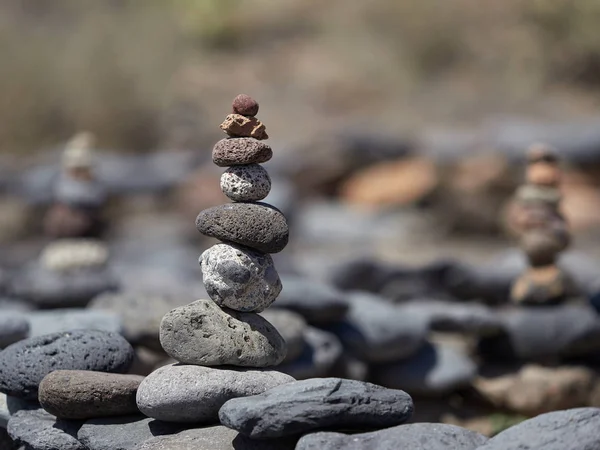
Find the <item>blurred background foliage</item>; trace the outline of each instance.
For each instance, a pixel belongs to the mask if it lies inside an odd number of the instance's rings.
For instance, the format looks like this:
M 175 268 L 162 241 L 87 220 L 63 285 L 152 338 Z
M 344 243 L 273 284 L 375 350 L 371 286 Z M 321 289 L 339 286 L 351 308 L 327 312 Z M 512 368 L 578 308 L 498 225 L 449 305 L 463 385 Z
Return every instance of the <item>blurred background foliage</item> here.
M 206 112 L 212 105 L 245 90 L 264 99 L 282 101 L 281 111 L 310 130 L 312 124 L 378 115 L 381 123 L 397 129 L 399 121 L 409 128 L 425 123 L 472 121 L 487 112 L 533 112 L 546 115 L 583 114 L 596 108 L 600 81 L 600 3 L 596 0 L 348 0 L 333 0 L 325 3 L 312 0 L 105 0 L 5 0 L 0 3 L 0 133 L 0 152 L 28 152 L 61 140 L 80 129 L 90 129 L 99 136 L 101 145 L 135 151 L 148 151 L 163 146 L 189 145 L 212 118 Z M 183 122 L 188 132 L 178 131 Z

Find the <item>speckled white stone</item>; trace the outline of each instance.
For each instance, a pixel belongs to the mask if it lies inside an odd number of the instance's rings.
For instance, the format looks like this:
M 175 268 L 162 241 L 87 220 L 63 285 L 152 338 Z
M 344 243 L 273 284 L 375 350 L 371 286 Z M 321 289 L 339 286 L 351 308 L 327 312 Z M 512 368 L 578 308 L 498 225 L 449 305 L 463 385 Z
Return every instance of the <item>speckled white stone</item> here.
M 232 166 L 225 171 L 221 177 L 220 183 L 223 193 L 229 198 L 234 201 L 256 201 L 264 199 L 269 193 L 271 189 L 271 180 L 267 171 L 260 164 L 250 164 L 248 165 Z
M 282 290 L 282 283 L 276 270 L 271 256 L 248 248 L 223 243 L 212 246 L 201 255 L 200 262 L 205 288 L 210 297 L 217 305 L 244 312 L 258 312 L 262 311 L 272 304 Z

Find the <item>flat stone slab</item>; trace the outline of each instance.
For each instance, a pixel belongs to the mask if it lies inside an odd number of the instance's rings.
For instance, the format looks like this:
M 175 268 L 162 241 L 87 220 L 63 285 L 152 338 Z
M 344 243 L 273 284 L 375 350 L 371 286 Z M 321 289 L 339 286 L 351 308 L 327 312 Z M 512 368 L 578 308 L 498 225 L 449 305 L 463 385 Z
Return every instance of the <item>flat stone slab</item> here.
M 81 422 L 59 420 L 52 415 L 41 409 L 35 410 L 23 410 L 16 413 L 10 418 L 7 429 L 8 433 L 13 440 L 19 444 L 25 445 L 27 449 L 44 450 L 89 450 L 76 437 L 77 432 L 81 426 Z
M 221 423 L 251 438 L 273 438 L 297 435 L 313 430 L 333 428 L 362 430 L 394 426 L 408 421 L 413 413 L 413 403 L 411 397 L 403 391 L 389 389 L 365 382 L 335 378 L 321 378 L 288 383 L 254 396 L 233 399 L 224 404 L 219 413 Z
M 481 446 L 476 450 L 514 450 L 529 449 L 558 450 L 595 450 L 600 448 L 600 439 L 598 431 L 600 427 L 600 408 L 577 408 L 543 414 L 514 426 L 496 435 L 485 444 Z
M 366 449 L 389 450 L 409 449 L 414 450 L 476 450 L 488 440 L 488 438 L 476 432 L 452 425 L 429 423 L 418 423 L 398 426 L 368 433 L 348 435 L 340 433 L 328 432 L 323 432 L 308 434 L 302 437 L 296 446 L 296 450 L 362 450 Z
M 231 203 L 214 207 L 201 211 L 196 220 L 196 227 L 201 234 L 227 242 L 231 242 L 258 250 L 264 253 L 277 253 L 283 250 L 287 245 L 289 237 L 289 230 L 285 216 L 276 208 L 265 203 Z
M 146 441 L 156 436 L 168 435 L 178 433 L 185 427 L 179 424 L 161 422 L 156 420 L 138 415 L 133 416 L 124 416 L 109 418 L 100 418 L 89 420 L 83 423 L 77 434 L 78 440 L 85 445 L 85 450 L 133 450 L 137 445 Z
M 194 365 L 172 364 L 158 369 L 146 377 L 139 387 L 137 394 L 137 405 L 141 412 L 150 417 L 167 422 L 218 423 L 218 411 L 225 402 L 233 398 L 258 394 L 279 385 L 295 381 L 291 376 L 272 370 L 258 370 L 227 368 L 211 368 Z
M 40 403 L 45 410 L 62 419 L 82 420 L 98 417 L 138 414 L 136 399 L 137 388 L 145 377 L 134 375 L 114 374 L 101 372 L 77 370 L 57 370 L 47 375 L 40 384 L 38 397 Z
M 265 367 L 278 365 L 285 358 L 286 352 L 285 341 L 275 328 L 258 314 L 239 312 L 232 310 L 221 310 L 212 300 L 198 300 L 190 304 L 174 309 L 165 315 L 160 326 L 160 341 L 165 351 L 176 360 L 183 363 L 210 366 L 231 365 L 249 367 Z
M 0 353 L 0 391 L 8 395 L 29 399 L 37 399 L 38 393 L 38 387 L 43 378 L 51 372 L 57 370 L 92 370 L 104 372 L 122 373 L 127 371 L 132 363 L 134 352 L 130 344 L 120 335 L 116 333 L 93 330 L 78 330 L 70 332 L 62 332 L 26 339 L 12 345 Z

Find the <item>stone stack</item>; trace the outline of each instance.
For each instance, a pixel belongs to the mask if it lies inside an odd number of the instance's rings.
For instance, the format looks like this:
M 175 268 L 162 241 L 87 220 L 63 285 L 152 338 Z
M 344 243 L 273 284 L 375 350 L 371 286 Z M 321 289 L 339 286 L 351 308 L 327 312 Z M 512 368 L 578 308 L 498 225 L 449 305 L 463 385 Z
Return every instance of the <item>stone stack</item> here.
M 514 283 L 511 290 L 511 299 L 514 303 L 524 305 L 542 305 L 557 304 L 576 295 L 573 282 L 570 276 L 556 264 L 560 253 L 567 248 L 570 242 L 570 236 L 566 221 L 560 210 L 561 193 L 559 189 L 561 173 L 557 156 L 553 150 L 545 145 L 535 144 L 528 151 L 528 161 L 526 177 L 526 184 L 517 190 L 515 210 L 512 219 L 512 228 L 517 232 L 520 246 L 527 257 L 529 267 Z
M 221 190 L 235 202 L 200 211 L 196 223 L 199 232 L 222 241 L 202 253 L 200 260 L 204 283 L 210 299 L 202 299 L 172 310 L 163 317 L 160 326 L 160 342 L 165 351 L 179 363 L 162 367 L 150 374 L 140 385 L 137 395 L 137 406 L 148 417 L 168 422 L 201 423 L 218 423 L 218 410 L 229 399 L 262 393 L 268 389 L 294 380 L 291 376 L 266 368 L 280 364 L 286 358 L 286 342 L 273 325 L 258 314 L 273 303 L 283 287 L 270 254 L 282 251 L 288 241 L 288 227 L 284 215 L 271 205 L 258 202 L 268 195 L 271 183 L 268 173 L 261 165 L 272 157 L 272 149 L 262 141 L 267 138 L 264 125 L 255 117 L 259 105 L 247 95 L 240 95 L 233 101 L 233 113 L 228 116 L 220 127 L 230 136 L 218 142 L 213 149 L 213 161 L 219 166 L 228 167 L 221 179 Z

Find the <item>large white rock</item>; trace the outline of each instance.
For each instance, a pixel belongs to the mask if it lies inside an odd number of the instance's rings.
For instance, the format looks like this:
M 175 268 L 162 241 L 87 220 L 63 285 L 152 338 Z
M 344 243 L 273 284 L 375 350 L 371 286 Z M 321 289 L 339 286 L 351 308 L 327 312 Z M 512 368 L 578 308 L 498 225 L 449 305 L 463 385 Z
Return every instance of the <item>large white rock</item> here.
M 205 288 L 211 299 L 220 306 L 244 312 L 258 312 L 262 311 L 272 304 L 282 290 L 282 284 L 270 255 L 239 246 L 222 243 L 212 246 L 201 255 L 200 262 Z

